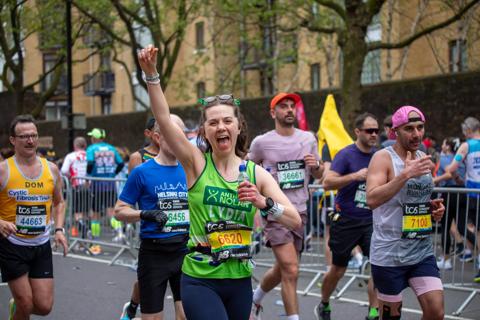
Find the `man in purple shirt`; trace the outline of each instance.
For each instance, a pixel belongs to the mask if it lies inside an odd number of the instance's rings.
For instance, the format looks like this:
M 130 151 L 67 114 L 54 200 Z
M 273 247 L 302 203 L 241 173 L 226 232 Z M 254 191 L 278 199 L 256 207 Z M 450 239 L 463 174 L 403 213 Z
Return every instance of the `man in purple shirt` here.
M 291 230 L 282 226 L 273 219 L 267 217 L 265 229 L 266 244 L 274 251 L 276 262 L 274 266 L 266 272 L 260 284 L 254 292 L 252 317 L 257 319 L 261 308 L 261 302 L 265 294 L 281 283 L 282 287 L 282 296 L 288 320 L 298 320 L 298 302 L 296 292 L 298 273 L 298 257 L 303 248 L 304 227 L 307 219 L 308 184 L 310 176 L 321 178 L 323 171 L 323 166 L 319 160 L 317 141 L 312 133 L 300 130 L 294 127 L 296 119 L 296 105 L 300 100 L 299 95 L 287 93 L 279 93 L 272 100 L 270 104 L 270 113 L 275 122 L 275 129 L 255 138 L 252 142 L 248 156 L 249 159 L 261 165 L 272 174 L 286 195 L 299 212 L 303 222 L 302 228 Z
M 355 119 L 355 133 L 357 137 L 356 142 L 339 151 L 333 160 L 332 164 L 324 180 L 323 185 L 326 190 L 338 190 L 337 196 L 335 200 L 335 213 L 331 221 L 329 246 L 332 252 L 332 266 L 323 278 L 321 303 L 315 309 L 315 314 L 318 320 L 330 320 L 331 308 L 329 302 L 330 296 L 335 289 L 339 280 L 343 277 L 348 265 L 352 250 L 358 245 L 365 256 L 369 256 L 370 242 L 372 231 L 372 212 L 366 203 L 366 184 L 367 168 L 375 150 L 379 131 L 378 123 L 375 116 L 366 112 Z M 367 319 L 378 319 L 378 304 L 373 287 L 373 283 L 370 278 L 368 288 L 370 308 Z

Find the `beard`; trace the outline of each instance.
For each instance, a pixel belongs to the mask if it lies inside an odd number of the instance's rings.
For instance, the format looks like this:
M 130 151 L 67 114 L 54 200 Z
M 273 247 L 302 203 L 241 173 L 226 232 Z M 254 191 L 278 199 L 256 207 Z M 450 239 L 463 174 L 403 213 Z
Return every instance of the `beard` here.
M 294 115 L 288 115 L 283 118 L 277 118 L 278 123 L 283 127 L 293 127 L 296 121 L 296 119 Z

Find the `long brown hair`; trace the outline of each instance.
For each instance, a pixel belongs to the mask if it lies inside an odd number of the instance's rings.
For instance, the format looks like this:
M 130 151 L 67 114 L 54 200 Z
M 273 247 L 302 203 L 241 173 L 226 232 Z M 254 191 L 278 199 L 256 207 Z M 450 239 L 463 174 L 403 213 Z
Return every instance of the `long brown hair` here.
M 201 112 L 200 121 L 199 119 L 200 125 L 199 130 L 197 138 L 197 146 L 205 146 L 203 152 L 211 152 L 212 150 L 211 144 L 208 141 L 205 136 L 205 130 L 204 126 L 206 119 L 206 110 L 214 106 L 223 105 L 231 106 L 234 110 L 234 115 L 238 120 L 240 132 L 237 138 L 235 149 L 235 154 L 242 159 L 247 155 L 248 151 L 248 131 L 247 124 L 244 117 L 239 108 L 234 102 L 222 101 L 223 102 L 217 101 L 216 103 L 210 104 L 206 106 L 199 106 L 202 108 Z

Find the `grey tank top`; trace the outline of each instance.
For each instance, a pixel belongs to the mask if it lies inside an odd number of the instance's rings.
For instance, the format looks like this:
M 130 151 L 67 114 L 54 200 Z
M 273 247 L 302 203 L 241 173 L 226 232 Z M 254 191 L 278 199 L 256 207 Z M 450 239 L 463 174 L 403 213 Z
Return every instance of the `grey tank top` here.
M 370 262 L 375 265 L 388 267 L 412 265 L 420 262 L 427 257 L 433 255 L 432 235 L 428 235 L 420 239 L 407 239 L 402 237 L 403 205 L 409 203 L 424 203 L 430 201 L 434 185 L 431 174 L 426 174 L 416 178 L 409 179 L 401 190 L 391 199 L 377 208 L 373 210 L 373 232 L 371 240 L 370 257 Z M 391 157 L 395 176 L 398 176 L 404 168 L 404 162 L 394 150 L 391 146 L 385 149 Z M 418 150 L 415 156 L 418 158 L 424 154 Z

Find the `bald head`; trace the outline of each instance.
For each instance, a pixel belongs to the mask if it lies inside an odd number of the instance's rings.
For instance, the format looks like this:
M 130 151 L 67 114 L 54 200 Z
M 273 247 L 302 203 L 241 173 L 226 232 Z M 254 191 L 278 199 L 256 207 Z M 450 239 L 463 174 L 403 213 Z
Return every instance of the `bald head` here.
M 74 140 L 73 145 L 75 150 L 85 150 L 87 146 L 87 143 L 85 138 L 83 137 L 76 137 Z
M 178 115 L 174 114 L 170 114 L 170 117 L 171 121 L 181 128 L 182 132 L 186 129 L 185 125 L 183 121 Z M 157 122 L 155 122 L 154 129 L 155 132 L 160 133 L 160 128 Z

